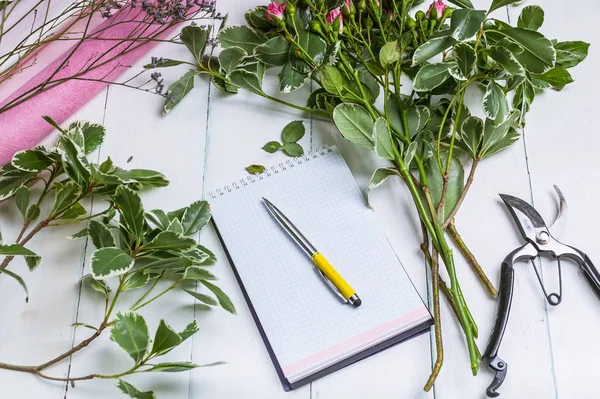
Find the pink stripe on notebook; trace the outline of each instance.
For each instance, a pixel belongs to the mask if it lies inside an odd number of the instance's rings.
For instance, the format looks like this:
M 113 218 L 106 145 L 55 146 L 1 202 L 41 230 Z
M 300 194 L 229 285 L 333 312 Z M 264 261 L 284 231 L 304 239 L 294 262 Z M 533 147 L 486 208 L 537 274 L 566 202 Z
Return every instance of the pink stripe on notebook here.
M 389 321 L 378 326 L 325 349 L 305 358 L 288 365 L 282 367 L 283 372 L 288 378 L 292 375 L 306 370 L 310 367 L 318 367 L 323 363 L 333 360 L 338 361 L 352 354 L 353 351 L 363 349 L 400 333 L 408 327 L 416 323 L 419 323 L 426 319 L 431 317 L 428 311 L 425 307 L 421 307 L 412 310 L 397 318 Z
M 68 80 L 0 114 L 0 166 L 8 162 L 14 153 L 34 146 L 55 129 L 40 117 L 49 115 L 60 124 L 100 92 L 108 84 L 100 82 L 92 82 L 80 80 Z M 163 28 L 160 24 L 147 24 L 144 33 L 140 32 L 140 23 L 146 14 L 139 8 L 124 8 L 96 28 L 95 32 L 100 32 L 100 38 L 114 40 L 86 40 L 77 49 L 77 44 L 64 53 L 0 104 L 0 108 L 11 100 L 35 88 L 51 77 L 71 52 L 75 50 L 68 63 L 51 80 L 72 76 L 93 61 L 101 62 L 122 52 L 129 45 L 120 39 L 133 35 L 145 37 Z M 113 81 L 155 46 L 157 42 L 147 42 L 130 51 L 117 59 L 107 63 L 82 76 L 83 78 Z M 163 38 L 173 31 L 174 26 L 162 33 L 160 37 Z M 107 27 L 121 21 L 132 21 L 120 23 L 107 29 Z

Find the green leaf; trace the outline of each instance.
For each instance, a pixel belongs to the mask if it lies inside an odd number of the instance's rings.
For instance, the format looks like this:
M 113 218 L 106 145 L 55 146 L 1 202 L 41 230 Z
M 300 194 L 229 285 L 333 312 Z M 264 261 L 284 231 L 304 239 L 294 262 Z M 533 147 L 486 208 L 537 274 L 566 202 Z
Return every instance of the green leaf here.
M 134 259 L 128 254 L 119 248 L 111 247 L 99 248 L 93 253 L 91 261 L 91 268 L 93 279 L 102 280 L 115 276 L 122 275 L 131 269 L 134 264 Z
M 303 149 L 299 144 L 295 143 L 285 143 L 282 148 L 285 154 L 291 157 L 299 157 L 303 155 L 304 154 L 304 150 Z
M 430 91 L 441 85 L 450 77 L 449 67 L 453 65 L 446 63 L 437 63 L 439 64 L 426 65 L 422 68 L 418 72 L 413 83 L 413 89 L 418 92 Z
M 344 80 L 342 75 L 340 71 L 336 68 L 332 66 L 326 66 L 322 71 L 321 78 L 321 82 L 324 89 L 328 92 L 335 95 L 342 96 L 345 90 L 344 87 Z
M 255 47 L 264 43 L 264 39 L 251 29 L 249 27 L 242 25 L 232 25 L 220 31 L 218 37 L 222 48 L 226 49 L 230 47 L 239 47 L 245 50 L 249 54 L 253 54 Z
M 590 44 L 585 42 L 579 41 L 573 41 L 571 42 L 559 42 L 554 45 L 557 55 L 556 63 L 565 67 L 568 68 L 574 67 L 584 60 L 587 57 Z
M 267 143 L 261 148 L 266 152 L 271 153 L 273 153 L 280 149 L 282 146 L 279 142 L 275 141 L 271 141 Z
M 258 75 L 252 73 L 245 70 L 236 70 L 230 74 L 230 78 L 231 82 L 238 86 L 242 88 L 250 91 L 256 94 L 263 94 L 261 81 Z
M 163 58 L 161 62 L 157 64 L 145 64 L 143 67 L 144 69 L 165 68 L 181 65 L 186 63 L 185 61 L 173 60 L 174 59 Z
M 386 119 L 380 117 L 375 121 L 373 135 L 375 139 L 375 148 L 377 155 L 385 159 L 391 160 L 395 160 L 394 146 L 389 128 Z
M 69 125 L 68 130 L 75 129 L 80 129 L 83 135 L 84 139 L 84 151 L 86 155 L 96 150 L 103 142 L 105 134 L 105 129 L 102 125 L 89 122 L 85 121 L 75 121 Z
M 367 96 L 370 91 L 371 97 L 370 102 L 374 104 L 380 93 L 380 86 L 377 80 L 367 71 L 361 70 L 358 75 L 359 75 L 359 79 L 362 84 L 363 89 L 368 88 Z
M 248 24 L 255 29 L 259 31 L 266 32 L 276 29 L 266 17 L 266 6 L 259 6 L 249 10 L 245 14 L 245 18 Z
M 393 40 L 395 41 L 387 42 L 381 49 L 379 55 L 379 60 L 381 65 L 386 68 L 391 64 L 395 63 L 400 60 L 401 56 L 401 50 L 397 40 Z
M 108 298 L 111 291 L 107 284 L 103 281 L 94 279 L 91 274 L 86 274 L 80 279 L 81 285 L 88 285 L 93 290 L 102 294 L 107 298 Z
M 184 279 L 197 281 L 204 280 L 216 280 L 217 278 L 211 273 L 206 270 L 206 269 L 195 266 L 192 266 L 187 268 L 184 274 Z
M 518 28 L 509 28 L 507 29 L 486 31 L 486 34 L 490 35 L 496 38 L 505 37 L 511 41 L 519 45 L 523 51 L 517 53 L 512 52 L 516 59 L 530 72 L 536 74 L 540 74 L 553 67 L 556 59 L 556 52 L 550 40 L 538 32 L 530 30 Z
M 199 281 L 204 285 L 211 291 L 215 294 L 219 303 L 223 309 L 233 314 L 237 313 L 236 312 L 235 308 L 229 297 L 218 287 L 211 283 L 205 280 Z
M 490 13 L 495 10 L 504 6 L 506 6 L 512 4 L 516 2 L 515 0 L 493 0 L 489 10 L 488 13 Z
M 11 164 L 5 164 L 0 170 L 0 201 L 12 197 L 21 185 L 27 185 L 35 179 L 36 180 L 37 172 L 25 172 L 17 169 Z
M 520 116 L 520 112 L 515 109 L 503 123 L 499 124 L 494 123 L 492 120 L 486 120 L 484 126 L 484 134 L 480 154 L 482 158 L 488 156 L 491 150 L 497 143 L 502 141 L 506 136 L 509 130 L 516 122 Z
M 480 30 L 481 26 L 484 21 L 486 16 L 486 12 L 482 10 L 464 9 L 457 9 L 452 13 L 451 20 L 451 27 L 452 37 L 458 41 L 462 41 L 472 37 Z
M 275 66 L 281 66 L 285 65 L 289 58 L 290 43 L 280 36 L 275 36 L 263 44 L 257 46 L 254 50 L 254 57 L 265 64 Z
M 111 175 L 119 178 L 122 184 L 137 183 L 146 188 L 157 187 L 164 187 L 169 185 L 169 180 L 161 173 L 153 170 L 141 169 L 124 170 L 118 167 L 115 167 Z
M 189 371 L 195 368 L 201 367 L 202 366 L 189 362 L 170 362 L 166 363 L 162 363 L 154 365 L 151 368 L 143 370 L 145 372 L 180 372 Z
M 0 269 L 0 274 L 5 274 L 11 277 L 17 281 L 21 286 L 24 290 L 26 295 L 25 302 L 28 302 L 28 289 L 26 284 L 22 278 L 17 274 L 5 268 L 4 269 Z
M 144 266 L 144 270 L 160 271 L 167 270 L 175 270 L 182 269 L 186 268 L 190 266 L 194 263 L 191 259 L 180 254 L 178 254 L 167 258 L 159 259 L 148 264 Z
M 135 289 L 143 287 L 148 283 L 150 279 L 150 275 L 142 272 L 143 271 L 137 271 L 130 276 L 126 281 L 123 288 L 124 291 Z
M 113 236 L 109 228 L 104 224 L 96 220 L 91 220 L 88 225 L 88 234 L 90 237 L 92 242 L 96 248 L 113 247 L 117 247 Z
M 544 12 L 542 8 L 536 5 L 531 5 L 523 8 L 519 17 L 517 25 L 520 28 L 528 29 L 533 30 L 537 30 L 543 25 L 544 19 Z
M 536 75 L 537 78 L 548 83 L 552 85 L 555 90 L 561 90 L 568 84 L 574 81 L 568 70 L 564 66 L 560 66 L 552 69 L 541 75 Z
M 171 231 L 176 233 L 183 234 L 184 233 L 184 229 L 179 219 L 173 219 L 169 224 L 167 227 L 166 231 Z
M 413 66 L 419 64 L 421 64 L 433 57 L 441 53 L 445 50 L 451 47 L 455 42 L 453 38 L 449 36 L 443 36 L 439 37 L 433 38 L 419 46 L 414 53 L 412 62 Z
M 406 150 L 404 155 L 404 159 L 403 160 L 406 166 L 409 167 L 413 159 L 417 149 L 418 145 L 417 141 L 412 141 Z
M 86 211 L 80 203 L 75 203 L 63 212 L 58 219 L 65 220 L 73 220 L 78 218 L 78 217 L 86 215 Z
M 32 204 L 27 213 L 27 219 L 31 221 L 33 221 L 37 219 L 39 217 L 40 213 L 40 209 L 38 205 L 36 204 Z
M 24 219 L 27 220 L 27 211 L 29 206 L 30 198 L 30 192 L 27 186 L 20 186 L 15 193 L 15 197 L 16 205 Z
M 69 208 L 74 205 L 82 194 L 81 188 L 75 181 L 69 181 L 65 184 L 59 183 L 55 183 L 56 190 L 55 197 L 54 206 L 50 216 L 57 216 L 65 212 Z
M 305 128 L 302 120 L 299 120 L 291 122 L 285 126 L 282 132 L 282 137 L 283 143 L 295 143 L 303 137 L 305 133 Z
M 242 48 L 238 47 L 231 47 L 221 51 L 219 55 L 219 59 L 221 67 L 226 74 L 229 74 L 236 69 L 247 55 L 247 54 Z
M 185 289 L 182 290 L 186 292 L 190 295 L 195 298 L 199 301 L 207 305 L 212 306 L 216 306 L 218 303 L 215 299 L 209 296 L 204 294 L 198 293 L 194 291 L 193 291 Z
M 286 63 L 279 75 L 279 80 L 280 84 L 279 88 L 281 93 L 290 93 L 298 89 L 304 85 L 309 78 L 309 74 L 301 73 L 297 71 L 292 67 L 290 63 Z
M 148 213 L 145 215 L 148 220 L 161 230 L 165 231 L 168 227 L 170 222 L 165 212 L 157 209 L 158 210 L 153 210 Z
M 39 256 L 30 256 L 24 258 L 30 272 L 32 272 L 40 265 L 41 261 L 41 257 Z
M 474 7 L 470 0 L 448 0 L 448 2 L 449 2 L 463 8 L 469 8 L 473 9 Z
M 409 131 L 408 133 L 412 139 L 413 137 L 425 128 L 429 121 L 431 115 L 429 110 L 426 106 L 422 105 L 412 105 L 408 110 L 406 114 L 407 123 Z M 404 132 L 404 127 L 401 131 Z
M 487 87 L 483 100 L 483 108 L 484 112 L 488 118 L 494 120 L 498 123 L 503 122 L 508 112 L 508 102 L 501 86 L 500 86 L 493 80 L 491 80 Z
M 490 56 L 511 75 L 525 75 L 525 70 L 513 54 L 507 48 L 500 46 L 493 46 L 490 51 Z
M 398 176 L 398 172 L 392 168 L 378 168 L 374 173 L 371 178 L 369 184 L 369 189 L 373 189 L 377 187 L 383 183 L 388 177 L 393 176 Z
M 472 46 L 465 42 L 457 43 L 453 48 L 453 52 L 459 69 L 464 76 L 468 78 L 471 75 L 476 64 L 476 56 L 474 50 Z
M 184 252 L 189 251 L 195 248 L 197 244 L 194 239 L 181 234 L 170 231 L 165 231 L 160 233 L 149 243 L 143 246 L 143 250 L 151 250 L 153 251 L 164 250 L 180 252 Z
M 81 187 L 86 187 L 91 178 L 91 173 L 89 167 L 89 163 L 83 152 L 83 149 L 75 144 L 72 139 L 65 135 L 61 135 L 59 138 L 59 147 L 61 150 L 61 156 L 66 173 Z
M 303 30 L 299 30 L 297 40 L 299 47 L 303 49 L 317 66 L 320 66 L 323 62 L 325 58 L 325 54 L 327 49 L 327 44 L 321 37 L 314 33 Z
M 209 32 L 209 28 L 198 26 L 190 26 L 183 27 L 180 34 L 180 38 L 183 43 L 188 49 L 199 64 L 201 62 Z
M 186 326 L 184 330 L 182 330 L 179 334 L 182 339 L 182 341 L 184 341 L 199 331 L 199 328 L 197 324 L 196 320 L 194 320 Z
M 511 127 L 507 133 L 504 137 L 489 148 L 486 153 L 485 157 L 488 157 L 508 147 L 513 144 L 518 140 L 520 136 L 519 132 L 515 129 Z
M 168 114 L 176 105 L 180 103 L 183 98 L 193 89 L 194 85 L 194 79 L 197 73 L 195 70 L 190 70 L 176 81 L 170 85 L 167 91 L 167 97 L 165 100 L 163 107 L 163 115 Z
M 464 170 L 462 164 L 454 155 L 451 160 L 450 167 L 448 184 L 446 192 L 445 200 L 442 206 L 442 211 L 440 217 L 440 222 L 444 222 L 457 204 L 464 187 Z M 435 206 L 437 207 L 441 199 L 444 183 L 444 179 L 441 175 L 436 157 L 430 158 L 427 173 L 429 187 Z M 444 171 L 446 167 L 447 154 L 443 153 L 440 156 L 442 160 Z
M 479 117 L 470 116 L 466 118 L 461 127 L 460 134 L 461 142 L 463 145 L 463 149 L 465 149 L 474 160 L 478 156 L 479 152 L 480 145 L 482 141 L 483 135 L 483 122 Z
M 259 174 L 264 172 L 265 168 L 263 165 L 258 165 L 254 164 L 245 168 L 248 173 L 253 174 Z
M 164 320 L 161 320 L 155 334 L 153 346 L 151 352 L 151 354 L 158 356 L 164 355 L 169 352 L 174 348 L 181 344 L 182 340 L 179 334 L 172 329 Z
M 125 186 L 119 186 L 116 190 L 114 198 L 115 204 L 118 206 L 121 217 L 120 221 L 138 242 L 141 242 L 144 236 L 144 211 L 142 203 L 138 193 Z
M 144 358 L 150 343 L 148 328 L 146 322 L 142 316 L 131 311 L 118 312 L 115 318 L 113 326 L 111 330 L 111 340 L 118 344 L 124 350 L 125 350 L 134 361 L 137 366 Z
M 186 208 L 181 221 L 184 230 L 183 235 L 190 236 L 196 233 L 206 226 L 210 220 L 211 216 L 208 201 L 196 201 Z
M 360 105 L 347 103 L 341 103 L 333 110 L 333 119 L 338 129 L 345 138 L 354 143 L 366 148 L 374 149 L 373 134 L 373 129 L 374 123 L 368 111 Z
M 130 384 L 123 380 L 119 379 L 117 383 L 117 387 L 125 394 L 135 399 L 157 399 L 155 393 L 151 391 L 142 392 Z
M 44 151 L 36 150 L 26 150 L 15 153 L 13 157 L 11 162 L 14 167 L 20 170 L 27 172 L 40 172 L 44 170 L 53 164 L 54 164 L 54 160 L 47 156 Z
M 234 94 L 238 93 L 239 90 L 237 86 L 233 85 L 226 81 L 216 76 L 211 76 L 211 80 L 215 86 L 216 87 L 220 90 L 226 93 L 230 94 Z
M 191 252 L 186 254 L 186 256 L 188 256 L 192 253 L 198 255 L 197 257 L 198 261 L 199 262 L 203 264 L 210 264 L 216 262 L 217 259 L 215 254 L 202 245 L 198 245 L 196 249 L 195 250 Z

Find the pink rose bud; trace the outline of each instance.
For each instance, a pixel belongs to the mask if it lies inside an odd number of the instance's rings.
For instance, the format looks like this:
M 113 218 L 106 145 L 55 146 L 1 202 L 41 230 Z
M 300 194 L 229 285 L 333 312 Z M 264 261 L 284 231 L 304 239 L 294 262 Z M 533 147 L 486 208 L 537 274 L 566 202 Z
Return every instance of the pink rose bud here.
M 326 15 L 326 19 L 327 23 L 333 26 L 336 20 L 339 19 L 339 33 L 342 33 L 343 27 L 343 16 L 341 15 L 341 11 L 338 9 L 333 9 Z
M 352 9 L 351 8 L 352 0 L 345 0 L 345 5 L 348 10 Z
M 276 2 L 271 2 L 267 7 L 265 14 L 266 18 L 271 22 L 275 23 L 279 22 L 284 19 L 284 16 L 286 8 L 286 3 L 280 4 Z
M 434 8 L 436 12 L 436 16 L 438 19 L 441 18 L 444 12 L 447 7 L 444 3 L 443 0 L 438 0 L 433 2 L 430 6 L 429 10 L 427 12 L 426 16 L 429 17 Z

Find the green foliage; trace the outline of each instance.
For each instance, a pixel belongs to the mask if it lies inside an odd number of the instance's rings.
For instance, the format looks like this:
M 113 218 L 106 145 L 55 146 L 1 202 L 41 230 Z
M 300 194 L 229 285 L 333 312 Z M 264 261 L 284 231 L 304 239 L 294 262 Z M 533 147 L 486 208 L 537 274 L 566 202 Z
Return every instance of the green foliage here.
M 305 128 L 302 120 L 293 121 L 286 125 L 282 131 L 281 138 L 282 136 L 282 143 L 275 141 L 267 142 L 262 148 L 265 152 L 272 153 L 281 150 L 287 155 L 293 157 L 298 157 L 304 154 L 303 148 L 297 143 L 305 134 Z M 253 165 L 260 167 L 257 169 L 252 169 L 256 172 L 252 172 L 246 168 L 250 173 L 261 173 L 265 169 L 259 165 Z
M 187 362 L 157 361 L 199 330 L 195 321 L 178 333 L 162 319 L 151 341 L 148 325 L 139 311 L 173 290 L 188 289 L 190 281 L 198 282 L 206 293 L 196 293 L 205 305 L 221 307 L 231 313 L 236 313 L 231 299 L 215 284 L 217 277 L 204 268 L 217 260 L 209 249 L 197 244 L 196 236 L 212 219 L 207 201 L 197 201 L 185 207 L 168 212 L 158 209 L 145 212 L 140 190 L 151 187 L 164 187 L 169 183 L 165 176 L 153 170 L 138 169 L 126 170 L 114 165 L 110 157 L 98 165 L 87 156 L 101 145 L 105 132 L 102 126 L 86 122 L 75 122 L 63 129 L 49 118 L 45 118 L 60 130 L 57 148 L 39 147 L 16 154 L 11 163 L 0 167 L 0 194 L 5 201 L 14 197 L 15 208 L 23 217 L 23 230 L 14 244 L 3 243 L 0 237 L 0 256 L 6 257 L 0 269 L 0 278 L 10 277 L 22 286 L 28 298 L 29 293 L 24 279 L 7 268 L 14 257 L 23 257 L 31 272 L 40 265 L 41 257 L 26 247 L 34 236 L 43 229 L 64 224 L 82 224 L 83 229 L 68 238 L 75 239 L 87 238 L 94 247 L 90 264 L 80 282 L 84 293 L 92 292 L 105 305 L 100 324 L 96 327 L 78 320 L 72 326 L 95 330 L 91 341 L 109 329 L 111 338 L 133 361 L 133 365 L 112 375 L 96 374 L 97 378 L 118 378 L 140 372 L 177 372 L 186 371 L 200 366 Z M 134 398 L 156 398 L 152 391 L 141 391 L 119 378 L 118 385 L 121 391 Z M 131 291 L 126 297 L 133 300 L 128 310 L 114 314 L 125 300 L 121 293 Z M 286 131 L 285 138 L 296 139 L 301 137 L 297 127 Z M 82 203 L 87 205 L 93 197 L 95 214 L 88 215 Z M 192 35 L 190 48 L 198 49 L 198 38 Z
M 246 169 L 248 173 L 253 174 L 259 174 L 264 172 L 265 168 L 263 165 L 258 165 L 255 164 L 248 166 Z
M 194 79 L 197 73 L 195 70 L 190 70 L 168 87 L 167 96 L 163 108 L 163 115 L 169 113 L 176 105 L 180 103 L 185 96 L 193 89 L 194 85 Z

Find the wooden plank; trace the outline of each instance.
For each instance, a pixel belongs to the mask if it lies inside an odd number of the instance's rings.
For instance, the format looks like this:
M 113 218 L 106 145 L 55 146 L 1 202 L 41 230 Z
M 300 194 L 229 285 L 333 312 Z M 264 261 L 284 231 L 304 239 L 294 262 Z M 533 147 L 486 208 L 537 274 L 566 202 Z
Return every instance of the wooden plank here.
M 142 197 L 147 210 L 155 209 L 176 210 L 202 198 L 206 120 L 206 110 L 208 105 L 207 84 L 198 80 L 197 86 L 180 105 L 167 116 L 161 115 L 163 99 L 143 92 L 115 86 L 110 88 L 105 125 L 108 133 L 100 151 L 100 160 L 110 156 L 116 164 L 127 169 L 138 168 L 153 169 L 165 174 L 171 183 L 168 187 L 143 192 Z M 106 331 L 83 355 L 73 357 L 71 372 L 72 377 L 95 373 L 112 374 L 122 372 L 132 366 L 132 361 L 117 345 L 109 340 L 110 332 Z M 161 317 L 178 332 L 194 319 L 193 300 L 187 293 L 175 291 L 139 311 L 147 322 L 152 338 Z M 190 372 L 162 374 L 159 379 L 155 373 L 123 378 L 142 390 L 154 390 L 160 398 L 179 398 L 187 396 Z M 121 395 L 110 380 L 94 380 L 77 384 L 75 389 L 69 387 L 66 393 L 69 399 L 117 397 Z M 102 318 L 104 304 L 102 299 L 96 292 L 84 291 L 81 295 L 77 321 L 98 325 Z M 200 363 L 209 363 L 222 360 L 218 357 L 208 357 L 203 354 L 191 358 L 193 341 L 190 339 L 164 357 L 163 361 L 194 361 Z M 161 44 L 153 51 L 153 55 L 178 59 L 186 59 L 187 51 L 184 47 Z M 118 302 L 123 303 L 119 309 L 127 310 L 146 290 L 134 290 L 125 293 Z M 161 69 L 166 82 L 172 82 L 185 72 L 186 68 Z M 89 260 L 94 247 L 90 243 L 87 248 L 84 268 L 79 273 L 89 273 Z M 90 336 L 92 330 L 77 328 L 75 343 Z M 143 59 L 131 67 L 130 76 L 138 72 L 149 59 Z M 166 282 L 157 288 L 156 294 L 167 287 Z M 101 211 L 103 205 L 95 204 L 95 211 Z M 201 369 L 192 372 L 192 376 L 202 373 Z M 201 315 L 197 320 L 202 327 L 203 322 Z M 216 267 L 215 274 L 219 275 L 221 267 Z M 222 310 L 214 309 L 219 313 L 226 313 Z
M 42 230 L 28 245 L 30 249 L 42 256 L 42 264 L 31 274 L 22 259 L 16 259 L 10 266 L 10 270 L 18 273 L 25 279 L 30 291 L 30 302 L 25 304 L 23 290 L 15 281 L 5 276 L 0 276 L 0 290 L 3 299 L 0 303 L 0 309 L 4 322 L 0 324 L 0 361 L 22 365 L 36 365 L 47 361 L 68 350 L 71 344 L 72 329 L 70 325 L 74 320 L 78 274 L 83 258 L 83 242 L 69 240 L 64 238 L 82 229 L 79 225 L 69 225 Z M 0 370 L 0 379 L 4 391 L 7 395 L 15 397 L 27 397 L 64 398 L 64 383 L 44 381 L 30 374 L 4 370 Z M 22 219 L 14 205 L 14 199 L 0 204 L 1 226 L 5 243 L 13 242 L 22 225 Z M 104 91 L 74 115 L 71 120 L 84 119 L 101 120 L 104 112 L 105 93 Z M 68 363 L 64 362 L 46 370 L 49 375 L 61 377 L 66 376 Z M 55 145 L 56 133 L 44 141 L 50 145 Z M 51 210 L 52 200 L 48 209 L 42 210 L 42 216 Z
M 596 162 L 596 149 L 598 124 L 596 110 L 592 105 L 599 88 L 597 73 L 600 57 L 594 50 L 600 43 L 595 30 L 597 23 L 593 10 L 598 11 L 597 3 L 590 8 L 588 3 L 580 0 L 568 2 L 549 2 L 547 6 L 542 5 L 545 11 L 545 21 L 540 31 L 550 38 L 556 38 L 560 41 L 583 40 L 591 43 L 591 52 L 587 60 L 571 70 L 575 82 L 559 93 L 549 90 L 537 97 L 528 116 L 525 134 L 535 205 L 547 222 L 551 223 L 557 211 L 557 200 L 552 185 L 556 184 L 563 190 L 569 205 L 569 215 L 564 233 L 558 237 L 560 241 L 584 250 L 599 266 L 600 253 L 594 233 L 600 220 L 596 211 L 600 189 L 597 185 L 599 174 Z M 593 382 L 596 374 L 593 359 L 600 355 L 600 346 L 595 333 L 600 327 L 600 307 L 597 299 L 575 264 L 565 261 L 562 265 L 563 289 L 564 297 L 559 307 L 548 306 L 548 334 L 551 338 L 556 378 L 556 397 L 593 397 L 597 395 Z M 556 261 L 544 259 L 542 265 L 544 280 L 550 293 L 556 291 L 558 286 Z M 543 301 L 542 293 L 531 267 L 524 266 L 520 278 L 529 280 L 531 287 Z M 522 366 L 527 368 L 552 367 L 547 362 L 536 361 Z M 517 19 L 521 8 L 511 8 L 511 19 Z

